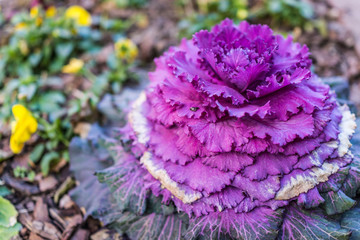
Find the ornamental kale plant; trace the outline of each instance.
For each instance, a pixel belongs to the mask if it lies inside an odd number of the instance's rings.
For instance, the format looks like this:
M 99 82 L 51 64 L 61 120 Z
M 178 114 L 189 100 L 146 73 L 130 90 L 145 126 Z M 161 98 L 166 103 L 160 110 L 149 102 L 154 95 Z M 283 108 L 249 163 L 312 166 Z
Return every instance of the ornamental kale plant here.
M 356 127 L 355 118 L 346 105 L 340 106 L 337 102 L 335 93 L 312 72 L 308 48 L 274 33 L 268 26 L 251 25 L 244 21 L 235 26 L 231 20 L 226 20 L 209 31 L 204 30 L 195 34 L 191 40 L 184 39 L 179 46 L 171 48 L 156 60 L 156 70 L 150 74 L 150 85 L 134 103 L 128 115 L 129 124 L 122 130 L 122 145 L 113 140 L 108 140 L 107 144 L 117 162 L 110 168 L 97 173 L 101 182 L 106 182 L 113 193 L 112 205 L 99 211 L 100 218 L 126 234 L 132 239 L 329 239 L 358 239 L 360 221 L 358 217 L 359 208 L 352 209 L 356 204 L 356 198 L 360 188 L 360 161 L 350 150 L 350 139 Z

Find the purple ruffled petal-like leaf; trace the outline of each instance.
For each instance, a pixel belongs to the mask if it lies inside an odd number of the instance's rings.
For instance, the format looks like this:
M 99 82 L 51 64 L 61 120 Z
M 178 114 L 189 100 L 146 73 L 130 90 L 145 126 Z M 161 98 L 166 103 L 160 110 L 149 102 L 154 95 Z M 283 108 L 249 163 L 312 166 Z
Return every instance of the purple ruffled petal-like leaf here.
M 251 180 L 257 180 L 257 181 L 265 179 L 269 175 L 279 175 L 288 174 L 293 168 L 298 159 L 296 155 L 289 156 L 277 154 L 278 155 L 266 153 L 263 153 L 256 157 L 255 164 L 252 165 L 245 168 L 243 172 L 243 175 Z
M 232 184 L 234 186 L 239 188 L 243 190 L 253 198 L 261 201 L 264 202 L 274 198 L 276 194 L 276 193 L 280 188 L 280 180 L 278 176 L 270 176 L 264 180 L 262 181 L 252 181 L 249 179 L 238 174 L 235 178 Z
M 209 194 L 213 192 L 220 191 L 226 186 L 230 184 L 235 175 L 235 172 L 225 172 L 221 171 L 216 168 L 209 167 L 203 164 L 199 158 L 183 166 L 177 165 L 169 162 L 164 165 L 165 169 L 169 175 L 171 179 L 179 183 L 187 185 L 196 190 L 200 191 L 204 191 Z
M 222 153 L 215 155 L 207 157 L 202 158 L 202 163 L 211 167 L 214 167 L 222 171 L 230 171 L 237 172 L 252 164 L 254 160 L 253 159 L 252 157 L 246 154 L 232 152 L 228 153 Z

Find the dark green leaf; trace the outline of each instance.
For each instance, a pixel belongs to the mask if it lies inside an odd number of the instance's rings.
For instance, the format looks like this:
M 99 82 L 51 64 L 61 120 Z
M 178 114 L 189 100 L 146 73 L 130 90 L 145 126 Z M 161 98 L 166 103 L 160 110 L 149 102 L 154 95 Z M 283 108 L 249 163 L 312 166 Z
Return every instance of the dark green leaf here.
M 262 239 L 271 240 L 276 238 L 283 218 L 283 210 L 280 209 L 276 211 L 264 207 L 262 208 L 259 207 L 247 213 L 237 213 L 233 210 L 225 210 L 222 212 L 216 212 L 196 218 L 190 219 L 190 223 L 188 229 L 183 234 L 185 235 L 185 239 L 192 240 L 200 238 L 205 239 L 236 239 L 245 240 Z
M 346 229 L 341 228 L 339 224 L 335 222 L 328 220 L 320 213 L 314 210 L 304 210 L 300 208 L 295 204 L 291 204 L 293 205 L 288 206 L 282 227 L 280 229 L 278 239 L 288 239 L 305 240 L 314 239 L 340 240 L 344 240 L 349 239 L 351 232 Z
M 352 164 L 351 162 L 349 173 L 341 189 L 344 193 L 350 197 L 356 197 L 357 194 L 360 189 L 360 161 L 358 157 L 356 156 L 353 160 Z
M 97 143 L 97 139 L 102 135 L 101 129 L 97 125 L 93 125 L 90 131 L 91 139 L 87 139 L 85 140 L 78 137 L 73 138 L 69 146 L 70 162 L 70 169 L 76 179 L 80 184 L 70 193 L 73 200 L 80 206 L 86 208 L 86 216 L 93 215 L 96 210 L 106 208 L 109 201 L 109 190 L 105 184 L 100 184 L 94 174 L 96 170 L 101 170 L 110 166 L 113 162 L 106 150 Z
M 32 162 L 37 163 L 40 159 L 42 155 L 43 154 L 45 149 L 45 145 L 43 144 L 38 144 L 33 150 L 30 155 L 29 157 Z
M 148 196 L 148 191 L 144 185 L 142 178 L 146 173 L 144 169 L 140 165 L 137 159 L 131 155 L 123 157 L 122 161 L 120 161 L 114 166 L 110 168 L 100 171 L 96 173 L 100 182 L 105 183 L 108 185 L 121 210 L 130 210 L 140 215 L 144 214 L 146 207 L 146 200 Z
M 10 240 L 18 234 L 22 227 L 20 223 L 16 223 L 14 226 L 10 227 L 4 227 L 0 226 L 0 235 L 2 240 Z
M 325 201 L 324 203 L 324 207 L 328 215 L 332 215 L 342 213 L 348 210 L 353 207 L 356 203 L 356 201 L 347 196 L 347 195 L 340 190 L 336 192 L 332 191 L 325 193 L 321 194 Z
M 341 227 L 342 227 L 351 231 L 352 232 L 350 240 L 356 240 L 360 239 L 360 208 L 358 207 L 344 213 L 344 214 L 341 221 Z
M 42 58 L 42 53 L 43 52 L 40 51 L 32 53 L 29 57 L 29 61 L 30 63 L 33 67 L 37 66 L 40 62 Z
M 0 226 L 5 228 L 12 227 L 16 224 L 17 221 L 16 220 L 18 214 L 15 208 L 11 203 L 10 201 L 2 197 L 0 197 Z
M 74 43 L 72 42 L 65 42 L 63 43 L 57 44 L 55 48 L 55 51 L 58 56 L 63 59 L 67 59 L 71 54 L 74 48 Z
M 54 162 L 58 161 L 60 156 L 59 155 L 57 152 L 51 152 L 46 154 L 45 154 L 41 161 L 41 171 L 44 176 L 47 176 L 49 172 L 51 166 Z

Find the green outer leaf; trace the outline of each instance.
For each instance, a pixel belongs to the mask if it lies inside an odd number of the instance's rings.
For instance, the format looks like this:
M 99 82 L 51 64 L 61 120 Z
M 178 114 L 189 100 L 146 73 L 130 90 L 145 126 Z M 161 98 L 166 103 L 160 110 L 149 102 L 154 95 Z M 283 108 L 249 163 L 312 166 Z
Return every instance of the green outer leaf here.
M 360 162 L 358 157 L 355 157 L 350 167 L 349 173 L 341 189 L 344 193 L 350 197 L 354 198 L 358 193 L 359 195 L 360 187 Z
M 342 240 L 349 239 L 351 232 L 345 229 L 342 229 L 338 223 L 326 219 L 319 211 L 313 210 L 304 210 L 300 208 L 297 205 L 293 204 L 289 206 L 288 205 L 287 209 L 283 224 L 280 230 L 278 238 L 280 240 L 286 239 L 307 240 L 321 240 L 325 239 L 334 240 Z
M 15 225 L 17 221 L 16 219 L 18 214 L 15 208 L 11 203 L 10 201 L 2 197 L 0 197 L 0 226 L 7 228 L 7 227 L 11 227 Z
M 345 167 L 341 169 L 335 174 L 331 175 L 328 181 L 321 184 L 317 187 L 320 193 L 321 192 L 337 191 L 341 188 L 349 173 L 349 167 Z
M 110 168 L 100 171 L 96 172 L 97 177 L 101 183 L 106 183 L 109 187 L 121 210 L 130 210 L 139 214 L 140 215 L 144 214 L 146 209 L 147 199 L 149 192 L 144 186 L 144 184 L 141 180 L 145 173 L 135 158 L 134 161 L 129 160 L 125 160 L 124 163 L 120 163 Z
M 20 223 L 16 223 L 14 226 L 10 227 L 4 227 L 0 226 L 0 232 L 1 240 L 9 240 L 13 237 L 16 236 L 21 229 L 22 227 Z
M 352 231 L 351 238 L 349 239 L 354 240 L 360 239 L 360 207 L 357 207 L 345 213 L 344 213 L 343 217 L 341 221 L 341 227 L 348 229 Z
M 0 186 L 0 196 L 3 197 L 4 197 L 12 193 L 6 186 Z
M 98 125 L 92 125 L 89 135 L 96 135 L 92 137 L 88 136 L 88 139 L 82 139 L 78 137 L 74 137 L 71 142 L 69 147 L 70 163 L 70 170 L 73 174 L 79 183 L 75 189 L 71 190 L 70 195 L 75 202 L 80 206 L 85 208 L 86 210 L 85 218 L 90 215 L 94 216 L 93 214 L 99 209 L 108 207 L 110 201 L 108 200 L 110 192 L 107 186 L 98 182 L 96 176 L 93 175 L 96 170 L 101 170 L 112 165 L 113 162 L 106 149 L 98 144 L 98 139 L 101 138 L 102 130 Z
M 192 240 L 200 238 L 207 239 L 230 239 L 253 240 L 260 240 L 265 239 L 267 240 L 276 239 L 280 225 L 281 225 L 283 217 L 283 209 L 279 209 L 275 211 L 264 207 L 262 208 L 255 208 L 254 210 L 247 213 L 235 213 L 234 210 L 226 210 L 222 212 L 217 212 L 197 218 L 190 219 L 190 223 L 188 229 L 183 234 L 185 239 Z
M 132 239 L 154 239 L 165 240 L 169 239 L 176 240 L 181 240 L 181 235 L 185 230 L 185 225 L 178 215 L 173 214 L 168 216 L 158 215 L 154 213 L 141 218 L 130 225 L 130 226 L 126 231 L 127 235 Z
M 150 212 L 153 210 L 154 212 L 146 215 L 140 216 L 128 211 L 123 212 L 119 207 L 115 200 L 113 198 L 111 206 L 98 210 L 94 217 L 98 218 L 105 224 L 110 224 L 110 227 L 116 229 L 121 234 L 125 234 L 131 238 L 129 239 L 158 239 L 163 240 L 172 239 L 182 239 L 180 234 L 185 234 L 188 220 L 186 214 L 179 214 L 169 208 L 164 210 L 164 206 L 161 202 L 161 198 L 157 198 L 153 197 L 153 202 L 148 204 Z M 159 201 L 156 204 L 155 201 Z
M 321 194 L 322 196 L 325 200 L 324 204 L 324 208 L 326 211 L 327 215 L 332 215 L 342 213 L 348 210 L 353 207 L 356 203 L 356 201 L 347 196 L 345 193 L 340 190 L 337 192 L 332 191 L 325 193 Z

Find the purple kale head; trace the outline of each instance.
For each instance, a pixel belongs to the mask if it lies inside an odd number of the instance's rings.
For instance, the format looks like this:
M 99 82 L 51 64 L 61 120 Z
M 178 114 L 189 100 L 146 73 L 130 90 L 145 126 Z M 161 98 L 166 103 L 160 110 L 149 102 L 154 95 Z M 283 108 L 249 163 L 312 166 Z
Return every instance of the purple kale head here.
M 180 236 L 193 240 L 201 235 L 213 238 L 225 237 L 239 239 L 319 239 L 348 237 L 350 232 L 334 222 L 322 216 L 343 213 L 357 203 L 349 197 L 355 198 L 360 184 L 359 164 L 350 151 L 350 138 L 356 126 L 354 117 L 346 106 L 341 106 L 337 103 L 335 94 L 311 70 L 308 48 L 274 33 L 268 26 L 250 25 L 246 21 L 235 26 L 231 20 L 226 20 L 209 31 L 204 30 L 195 34 L 191 40 L 183 40 L 179 46 L 170 48 L 164 55 L 155 60 L 156 68 L 150 75 L 150 85 L 134 104 L 129 116 L 129 125 L 125 134 L 132 140 L 129 153 L 122 157 L 118 164 L 107 177 L 112 178 L 121 167 L 121 175 L 112 186 L 119 199 L 130 190 L 135 188 L 137 203 L 120 201 L 123 209 L 132 209 L 139 215 L 146 213 L 146 199 L 150 196 L 161 197 L 164 205 L 173 204 L 178 211 L 186 213 L 190 220 L 183 224 Z M 167 228 L 170 220 L 166 219 L 158 229 Z

